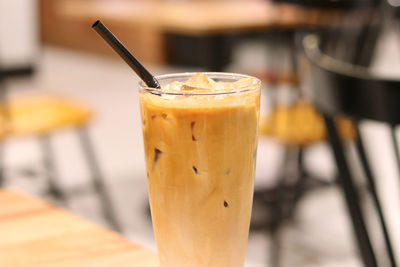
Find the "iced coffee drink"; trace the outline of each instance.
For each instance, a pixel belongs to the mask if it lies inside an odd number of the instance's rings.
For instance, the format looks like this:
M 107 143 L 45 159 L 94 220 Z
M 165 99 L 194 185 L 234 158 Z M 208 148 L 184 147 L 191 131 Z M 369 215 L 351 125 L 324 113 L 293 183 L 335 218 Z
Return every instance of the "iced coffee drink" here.
M 186 73 L 158 76 L 162 89 L 147 88 L 141 83 L 140 98 L 150 203 L 153 225 L 160 261 L 162 267 L 243 267 L 245 252 L 248 236 L 253 190 L 258 127 L 260 83 L 258 79 L 243 75 L 224 73 Z

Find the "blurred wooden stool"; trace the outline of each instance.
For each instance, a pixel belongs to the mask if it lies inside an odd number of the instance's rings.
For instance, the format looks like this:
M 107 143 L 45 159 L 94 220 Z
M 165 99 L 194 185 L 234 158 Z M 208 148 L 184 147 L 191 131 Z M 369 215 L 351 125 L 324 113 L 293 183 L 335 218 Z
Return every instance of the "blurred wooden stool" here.
M 48 177 L 48 194 L 63 202 L 67 201 L 68 195 L 79 192 L 81 193 L 86 190 L 81 188 L 70 192 L 66 192 L 60 187 L 55 166 L 55 155 L 50 140 L 51 134 L 64 128 L 71 128 L 75 130 L 78 136 L 81 147 L 91 175 L 91 186 L 95 191 L 100 199 L 103 214 L 113 229 L 121 231 L 113 210 L 110 196 L 106 189 L 105 181 L 96 159 L 96 155 L 89 135 L 87 131 L 87 126 L 92 116 L 91 110 L 83 104 L 59 95 L 38 95 L 36 94 L 7 99 L 0 105 L 0 136 L 3 140 L 8 137 L 21 136 L 37 136 L 39 139 L 43 156 L 43 161 Z M 4 181 L 3 173 L 0 178 L 0 186 Z
M 280 142 L 287 146 L 306 146 L 321 142 L 326 140 L 326 133 L 323 118 L 313 105 L 303 100 L 300 100 L 291 105 L 277 105 L 268 116 L 262 117 L 260 120 L 260 134 L 274 138 Z M 336 120 L 340 134 L 343 140 L 353 140 L 356 135 L 355 129 L 350 119 L 339 115 Z
M 2 112 L 8 114 L 4 117 L 0 118 L 0 124 L 4 126 L 0 130 L 0 136 L 6 136 L 8 135 L 17 136 L 47 135 L 55 130 L 66 127 L 77 127 L 86 125 L 89 121 L 92 115 L 90 109 L 82 104 L 62 96 L 52 95 L 48 94 L 46 95 L 36 95 L 24 96 L 8 100 L 5 107 L 4 104 L 1 108 L 6 109 Z
M 311 103 L 301 99 L 289 105 L 277 104 L 267 116 L 261 116 L 260 123 L 260 134 L 275 139 L 283 145 L 284 149 L 284 155 L 282 167 L 282 171 L 276 184 L 273 188 L 255 190 L 254 197 L 254 209 L 260 209 L 260 214 L 264 214 L 264 218 L 252 218 L 252 229 L 267 229 L 271 235 L 274 245 L 271 253 L 273 266 L 279 266 L 280 243 L 279 230 L 283 222 L 289 219 L 293 216 L 295 209 L 301 198 L 307 191 L 334 184 L 309 174 L 305 171 L 303 159 L 304 150 L 311 145 L 326 141 L 326 132 L 323 118 Z M 336 120 L 342 139 L 348 141 L 354 140 L 356 136 L 355 128 L 352 123 L 348 118 L 339 115 Z

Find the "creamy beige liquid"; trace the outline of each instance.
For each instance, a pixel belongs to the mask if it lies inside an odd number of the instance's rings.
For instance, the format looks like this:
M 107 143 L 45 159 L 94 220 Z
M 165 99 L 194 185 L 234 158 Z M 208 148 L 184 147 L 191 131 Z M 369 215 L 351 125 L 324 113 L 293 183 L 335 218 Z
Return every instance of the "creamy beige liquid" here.
M 247 243 L 253 191 L 259 110 L 259 96 L 260 84 L 254 81 L 243 81 L 250 91 L 243 93 L 238 93 L 215 96 L 160 96 L 142 91 L 140 96 L 150 201 L 153 225 L 159 255 L 162 267 L 242 267 L 244 263 L 245 249 Z M 212 92 L 233 90 L 228 83 L 211 86 L 199 83 L 196 79 L 205 80 L 199 73 L 191 81 L 197 82 L 201 86 L 208 86 Z M 182 84 L 165 87 L 166 91 L 180 91 L 185 90 L 201 92 L 206 89 L 182 88 Z

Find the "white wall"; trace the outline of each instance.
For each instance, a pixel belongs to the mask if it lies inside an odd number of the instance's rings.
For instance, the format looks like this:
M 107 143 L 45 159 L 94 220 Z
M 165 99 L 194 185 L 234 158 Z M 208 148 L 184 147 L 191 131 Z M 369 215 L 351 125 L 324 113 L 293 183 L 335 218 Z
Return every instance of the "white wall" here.
M 35 58 L 37 55 L 39 47 L 38 12 L 38 2 L 35 0 L 0 0 L 0 67 L 14 67 L 23 66 L 34 63 Z

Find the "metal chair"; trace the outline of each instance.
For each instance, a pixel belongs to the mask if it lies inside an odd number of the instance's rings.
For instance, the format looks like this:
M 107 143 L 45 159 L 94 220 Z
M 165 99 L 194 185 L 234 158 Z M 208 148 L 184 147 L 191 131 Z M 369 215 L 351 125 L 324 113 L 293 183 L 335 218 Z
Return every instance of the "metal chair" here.
M 400 159 L 397 140 L 394 134 L 394 127 L 400 123 L 400 114 L 398 110 L 400 103 L 400 80 L 393 80 L 381 79 L 369 73 L 367 69 L 337 60 L 321 52 L 322 39 L 315 35 L 308 35 L 301 39 L 306 56 L 311 64 L 311 85 L 313 102 L 323 116 L 328 135 L 328 140 L 333 151 L 339 175 L 338 179 L 346 201 L 347 207 L 352 223 L 360 254 L 365 267 L 379 267 L 376 253 L 371 242 L 371 235 L 366 226 L 365 215 L 362 209 L 360 194 L 360 188 L 357 188 L 354 175 L 350 171 L 349 164 L 346 160 L 343 148 L 343 141 L 339 136 L 337 126 L 334 122 L 333 117 L 338 114 L 344 114 L 352 118 L 356 127 L 357 137 L 355 141 L 356 148 L 368 186 L 379 220 L 382 235 L 385 243 L 386 255 L 391 267 L 398 267 L 393 249 L 373 176 L 364 147 L 363 141 L 359 129 L 360 121 L 366 119 L 388 123 L 391 127 L 393 144 L 396 150 L 397 161 L 400 167 Z
M 274 188 L 255 190 L 254 200 L 255 206 L 264 206 L 268 218 L 257 224 L 257 220 L 252 221 L 253 230 L 259 225 L 264 224 L 264 227 L 257 227 L 263 229 L 267 229 L 271 235 L 273 241 L 270 264 L 274 266 L 279 266 L 280 242 L 279 232 L 282 224 L 293 216 L 296 206 L 307 192 L 325 186 L 330 186 L 334 184 L 309 174 L 304 167 L 303 155 L 308 147 L 319 142 L 326 140 L 326 134 L 323 117 L 315 109 L 313 105 L 304 99 L 303 92 L 299 90 L 298 77 L 295 77 L 293 83 L 299 97 L 290 106 L 273 103 L 274 107 L 265 121 L 261 121 L 261 129 L 269 136 L 276 139 L 283 144 L 285 152 L 283 162 L 282 173 L 277 184 Z M 369 65 L 371 58 L 370 52 L 373 48 L 381 30 L 381 23 L 372 23 L 372 19 L 380 16 L 380 9 L 376 7 L 383 2 L 376 0 L 342 0 L 332 1 L 310 0 L 274 0 L 274 2 L 295 4 L 305 8 L 317 8 L 321 10 L 342 10 L 341 15 L 337 18 L 344 21 L 333 21 L 328 25 L 322 26 L 315 30 L 327 32 L 331 35 L 346 36 L 346 43 L 341 42 L 329 48 L 344 51 L 340 57 L 356 61 L 360 64 Z M 274 35 L 273 38 L 282 37 L 283 42 L 288 43 L 288 51 L 294 75 L 298 76 L 298 70 L 296 38 L 297 34 L 305 30 L 310 30 L 309 27 L 302 27 L 294 30 L 281 29 L 278 36 Z M 355 138 L 354 128 L 351 122 L 345 118 L 340 118 L 340 136 L 349 141 Z M 352 47 L 364 42 L 369 39 L 370 46 L 364 50 L 340 49 L 347 46 Z M 274 89 L 276 95 L 279 89 Z

